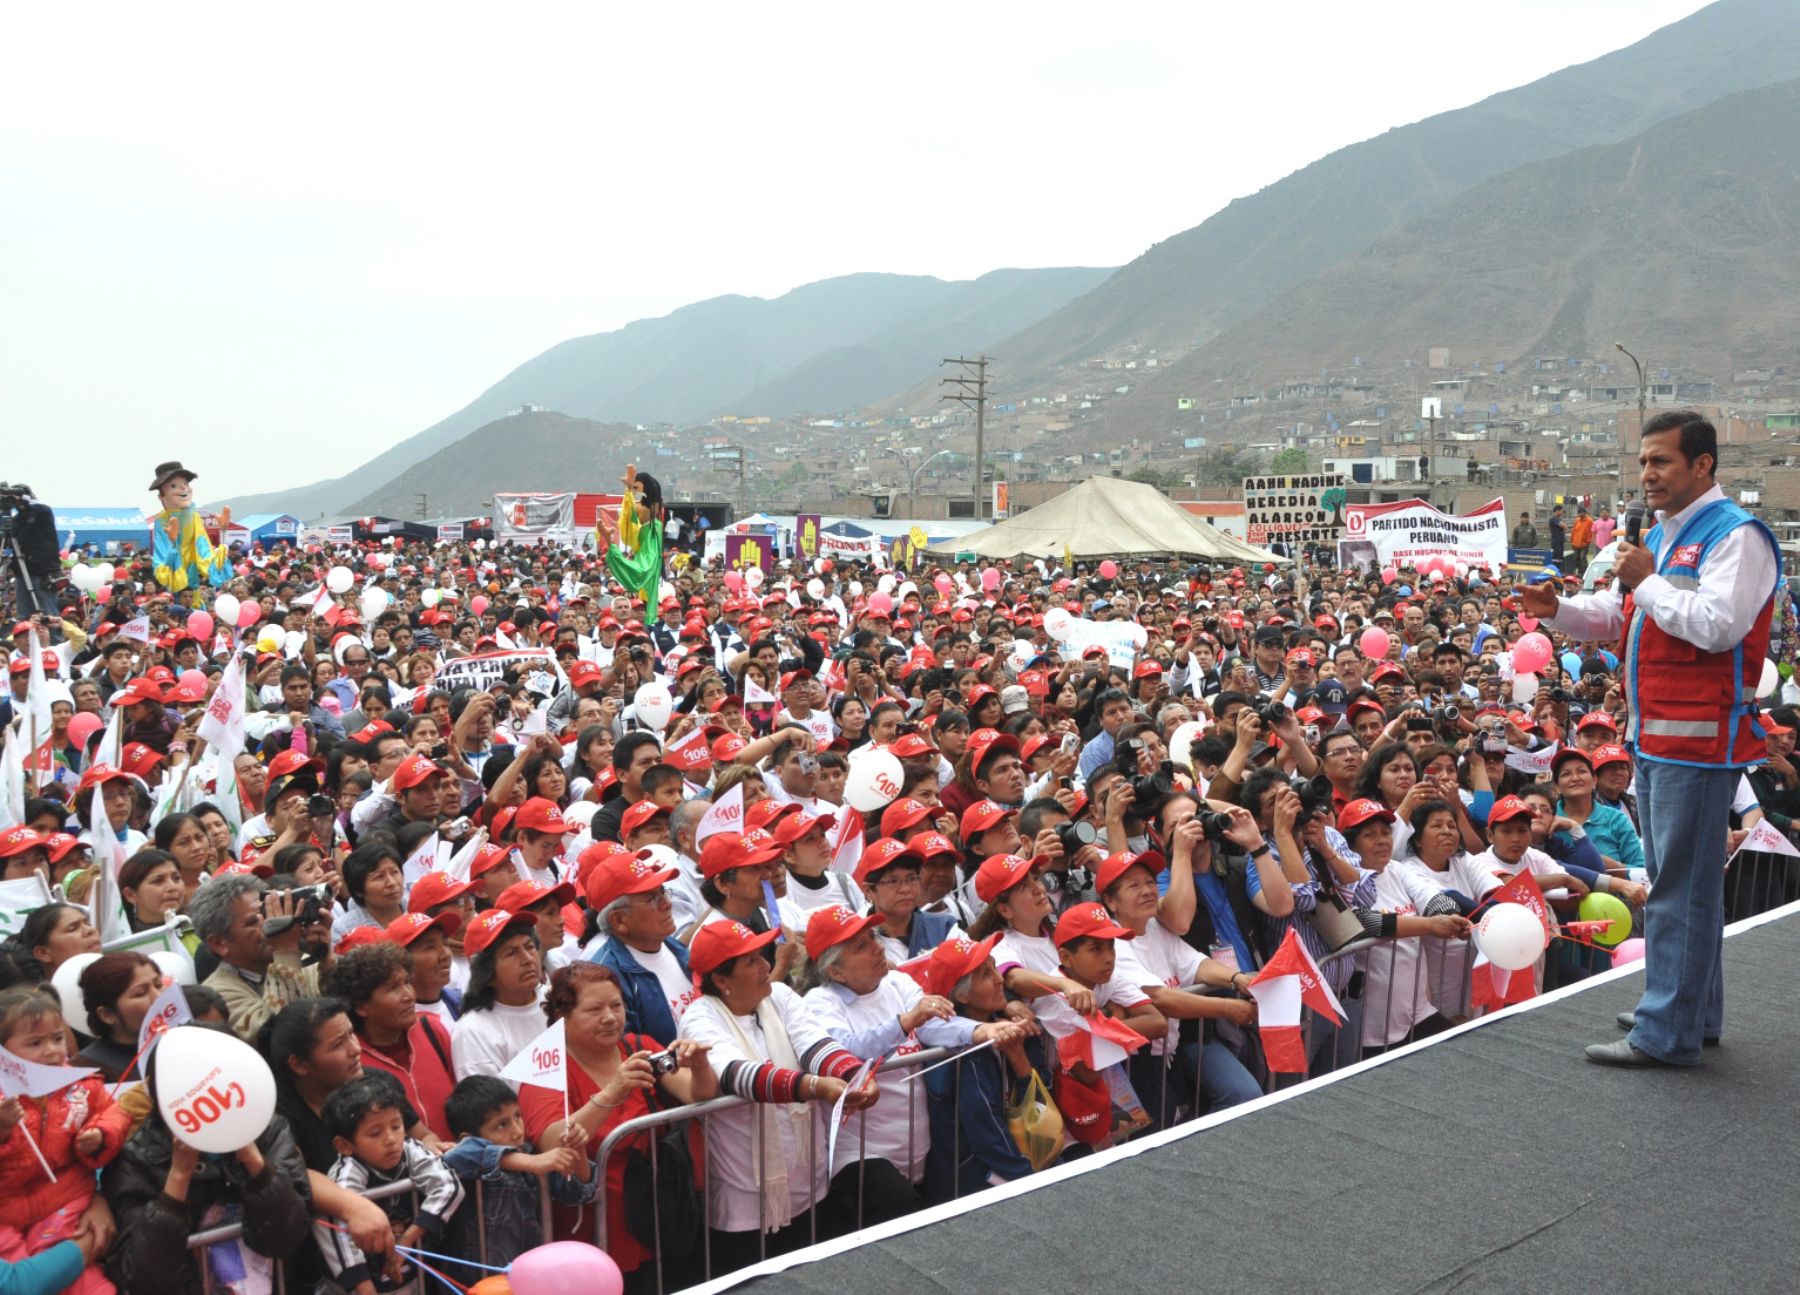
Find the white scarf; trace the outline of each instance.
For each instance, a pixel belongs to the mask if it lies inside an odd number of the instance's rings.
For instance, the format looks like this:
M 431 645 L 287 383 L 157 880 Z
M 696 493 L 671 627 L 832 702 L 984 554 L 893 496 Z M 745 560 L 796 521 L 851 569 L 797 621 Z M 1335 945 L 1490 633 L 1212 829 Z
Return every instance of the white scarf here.
M 810 1116 L 805 1104 L 757 1103 L 753 1106 L 756 1122 L 753 1128 L 752 1154 L 760 1187 L 762 1230 L 773 1233 L 793 1221 L 786 1160 L 776 1120 L 785 1117 L 793 1124 L 797 1150 L 797 1166 L 812 1173 L 806 1123 Z M 767 1051 L 759 1050 L 721 999 L 704 994 L 686 1010 L 708 1013 L 730 1030 L 750 1064 L 760 1060 L 772 1061 L 778 1068 L 798 1071 L 802 1068 L 780 1014 L 770 997 L 757 1006 L 756 1017 Z

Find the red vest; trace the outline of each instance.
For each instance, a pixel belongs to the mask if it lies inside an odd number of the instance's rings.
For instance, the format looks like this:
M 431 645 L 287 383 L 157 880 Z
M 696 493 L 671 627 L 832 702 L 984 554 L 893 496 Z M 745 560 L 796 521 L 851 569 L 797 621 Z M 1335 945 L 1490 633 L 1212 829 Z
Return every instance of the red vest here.
M 1769 644 L 1773 604 L 1772 589 L 1743 642 L 1726 651 L 1709 653 L 1662 630 L 1648 615 L 1639 612 L 1630 593 L 1624 600 L 1623 672 L 1630 712 L 1626 738 L 1640 758 L 1700 766 L 1748 766 L 1766 759 L 1765 731 L 1758 720 L 1756 694 Z M 1760 529 L 1776 553 L 1779 573 L 1779 551 L 1765 526 L 1729 500 L 1720 500 L 1697 513 L 1682 529 L 1675 544 L 1658 563 L 1658 573 L 1681 590 L 1697 588 L 1706 554 L 1724 537 L 1746 523 Z M 1652 553 L 1660 548 L 1660 525 L 1645 540 Z

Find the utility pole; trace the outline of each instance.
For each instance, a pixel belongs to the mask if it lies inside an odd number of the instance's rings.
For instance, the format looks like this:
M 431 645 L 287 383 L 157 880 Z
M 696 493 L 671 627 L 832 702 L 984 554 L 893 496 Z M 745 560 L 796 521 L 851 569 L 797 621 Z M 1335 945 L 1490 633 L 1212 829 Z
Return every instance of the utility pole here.
M 418 516 L 421 521 L 425 520 L 429 517 L 428 508 L 428 498 L 427 494 L 423 492 L 418 492 L 416 496 L 418 512 Z
M 1642 429 L 1647 421 L 1647 401 L 1646 376 L 1643 364 L 1629 351 L 1621 343 L 1615 342 L 1615 349 L 1629 358 L 1636 368 L 1638 383 L 1638 406 L 1640 417 L 1639 431 L 1641 436 Z
M 728 447 L 715 447 L 709 456 L 713 462 L 715 471 L 729 471 L 735 468 L 737 479 L 738 506 L 748 511 L 746 476 L 746 457 L 742 446 L 733 445 Z
M 986 368 L 990 360 L 983 354 L 975 358 L 951 357 L 942 360 L 939 365 L 957 364 L 963 369 L 961 375 L 942 379 L 940 385 L 957 387 L 957 391 L 940 397 L 942 401 L 954 401 L 974 410 L 976 418 L 975 470 L 974 477 L 974 518 L 982 521 L 987 515 L 985 499 L 984 458 Z

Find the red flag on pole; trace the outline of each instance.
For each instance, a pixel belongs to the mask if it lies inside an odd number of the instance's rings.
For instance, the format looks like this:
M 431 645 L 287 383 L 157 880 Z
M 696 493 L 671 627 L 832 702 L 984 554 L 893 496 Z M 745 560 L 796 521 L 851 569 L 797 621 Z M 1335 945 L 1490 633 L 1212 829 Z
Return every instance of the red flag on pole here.
M 1341 1025 L 1347 1020 L 1341 1005 L 1294 929 L 1289 928 L 1279 949 L 1250 982 L 1249 991 L 1258 1004 L 1258 1029 L 1269 1070 L 1280 1073 L 1304 1073 L 1307 1068 L 1304 1032 L 1301 1026 L 1302 1007 L 1308 1007 Z

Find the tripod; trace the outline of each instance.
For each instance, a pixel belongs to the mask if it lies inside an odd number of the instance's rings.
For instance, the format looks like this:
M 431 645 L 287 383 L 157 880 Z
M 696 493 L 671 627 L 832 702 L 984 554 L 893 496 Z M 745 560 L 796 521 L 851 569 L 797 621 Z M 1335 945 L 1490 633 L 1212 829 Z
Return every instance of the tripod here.
M 15 531 L 15 511 L 0 509 L 0 608 L 15 621 L 29 619 L 34 613 L 55 613 L 54 595 L 47 580 L 35 580 L 18 547 Z

